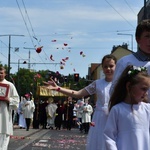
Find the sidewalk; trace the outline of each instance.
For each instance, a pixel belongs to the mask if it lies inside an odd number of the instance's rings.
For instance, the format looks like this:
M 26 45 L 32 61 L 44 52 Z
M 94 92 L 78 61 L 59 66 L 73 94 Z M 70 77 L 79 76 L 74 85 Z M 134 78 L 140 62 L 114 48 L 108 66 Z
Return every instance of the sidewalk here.
M 32 127 L 28 130 L 30 131 L 26 131 L 26 129 L 20 129 L 18 125 L 14 125 L 13 130 L 13 135 L 9 137 L 12 139 L 24 139 L 31 136 L 33 134 L 42 130 L 41 128 L 37 129 L 33 129 Z
M 32 129 L 34 128 L 30 127 L 29 131 L 26 131 L 26 129 L 21 129 L 17 126 L 15 124 L 14 129 L 14 133 L 11 137 L 10 135 L 10 141 L 8 146 L 8 150 L 22 150 L 27 147 L 27 149 L 28 150 L 31 148 L 28 148 L 28 145 L 30 147 L 32 143 L 42 136 L 46 134 L 49 130 L 43 130 L 42 128 L 38 129 Z

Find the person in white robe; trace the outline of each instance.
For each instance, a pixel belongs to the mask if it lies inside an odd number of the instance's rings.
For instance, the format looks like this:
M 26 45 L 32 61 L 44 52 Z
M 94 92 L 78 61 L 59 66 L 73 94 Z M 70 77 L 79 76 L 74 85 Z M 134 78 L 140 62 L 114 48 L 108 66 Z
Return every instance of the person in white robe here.
M 82 114 L 82 122 L 85 133 L 86 135 L 88 133 L 90 126 L 91 120 L 91 116 L 93 112 L 93 108 L 92 107 L 89 103 L 89 101 L 90 97 L 89 97 L 85 99 L 85 103 L 82 108 L 83 113 Z
M 57 106 L 54 102 L 54 100 L 51 96 L 48 100 L 48 104 L 49 103 L 46 107 L 47 117 L 47 124 L 46 128 L 53 129 L 54 127 L 54 121 L 56 116 L 56 112 Z
M 21 130 L 22 128 L 25 129 L 26 127 L 26 123 L 23 113 L 23 108 L 22 110 L 24 103 L 24 99 L 25 98 L 21 97 L 21 100 L 19 104 L 18 111 L 17 111 L 19 116 L 19 120 L 18 124 Z
M 23 114 L 26 121 L 26 129 L 28 132 L 30 127 L 31 121 L 33 118 L 33 114 L 35 109 L 35 105 L 32 99 L 31 100 L 31 95 L 29 94 L 25 94 L 26 99 L 23 106 Z
M 118 81 L 110 98 L 109 109 L 109 113 L 108 117 L 104 131 L 105 147 L 106 150 L 150 150 L 150 135 L 149 131 L 150 127 L 150 105 L 148 102 L 147 104 L 148 96 L 148 90 L 150 86 L 150 76 L 147 71 L 146 67 L 137 67 L 130 65 L 126 67 L 126 68 L 123 72 Z
M 146 20 L 141 21 L 136 28 L 135 37 L 136 41 L 138 45 L 138 51 L 131 54 L 125 56 L 118 60 L 116 66 L 112 83 L 110 90 L 110 94 L 112 93 L 115 86 L 120 76 L 123 71 L 128 65 L 132 65 L 139 66 L 139 67 L 143 66 L 148 68 L 148 73 L 150 76 L 150 49 L 149 42 L 150 44 L 149 38 L 150 30 L 149 32 L 150 26 L 150 19 L 146 19 Z M 148 98 L 150 103 L 150 88 L 148 92 Z
M 12 113 L 12 110 L 16 110 L 18 109 L 19 101 L 19 96 L 15 87 L 13 83 L 10 82 L 5 79 L 6 73 L 6 71 L 4 67 L 0 67 L 0 150 L 7 150 L 10 138 L 10 134 L 11 136 L 13 133 Z M 8 94 L 7 92 L 7 88 L 3 87 L 5 84 L 8 88 Z
M 80 132 L 82 132 L 83 128 L 82 121 L 82 112 L 83 114 L 82 108 L 84 104 L 84 98 L 81 99 L 83 100 L 78 100 L 77 103 L 78 104 L 77 111 L 77 115 L 78 121 L 77 119 L 77 124 L 79 127 Z

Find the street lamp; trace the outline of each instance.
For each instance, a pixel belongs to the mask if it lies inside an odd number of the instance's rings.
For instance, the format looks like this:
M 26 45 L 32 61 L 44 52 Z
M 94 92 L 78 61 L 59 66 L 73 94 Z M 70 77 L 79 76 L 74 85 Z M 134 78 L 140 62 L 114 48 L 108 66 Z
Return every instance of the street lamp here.
M 18 72 L 20 68 L 20 60 L 23 60 L 23 63 L 21 64 L 27 64 L 26 60 L 28 61 L 29 59 L 18 59 Z
M 10 66 L 11 52 L 11 37 L 14 36 L 25 36 L 23 35 L 17 35 L 11 34 L 9 35 L 0 35 L 1 36 L 8 36 L 9 37 L 9 41 L 8 52 L 8 70 L 7 77 L 8 75 L 8 80 L 10 80 Z
M 131 36 L 131 49 L 133 52 L 133 36 L 134 35 L 130 34 L 118 33 L 118 35 L 124 35 Z
M 19 76 L 20 65 L 20 61 L 22 60 L 24 62 L 21 64 L 27 64 L 27 61 L 30 59 L 22 59 L 18 59 L 18 73 L 17 77 L 18 85 L 18 90 L 19 96 L 21 92 L 20 91 Z
M 29 56 L 28 61 L 29 61 L 28 65 L 28 69 L 30 69 L 30 63 L 31 65 L 30 60 L 31 54 L 30 50 L 35 50 L 35 48 L 32 48 L 24 47 L 24 49 L 28 49 L 29 51 Z

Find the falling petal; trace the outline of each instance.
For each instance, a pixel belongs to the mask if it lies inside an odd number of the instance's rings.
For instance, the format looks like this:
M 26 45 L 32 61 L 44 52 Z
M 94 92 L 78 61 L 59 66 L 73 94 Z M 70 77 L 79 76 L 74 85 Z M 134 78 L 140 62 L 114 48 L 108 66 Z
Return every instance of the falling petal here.
M 53 61 L 54 61 L 53 56 L 54 55 L 50 55 L 50 59 Z
M 84 53 L 81 51 L 80 54 L 81 55 Z
M 61 65 L 65 65 L 66 64 L 61 61 L 60 63 Z
M 34 78 L 41 78 L 41 76 L 38 72 L 35 76 L 34 74 Z
M 60 66 L 60 69 L 64 69 L 64 66 Z
M 42 51 L 43 46 L 36 48 L 36 52 L 39 53 Z
M 56 73 L 56 75 L 59 75 L 60 74 L 57 70 Z
M 82 57 L 85 57 L 87 55 L 83 54 L 82 53 Z
M 66 60 L 64 59 L 61 60 L 64 62 L 66 62 Z
M 69 58 L 70 57 L 66 57 L 65 60 L 68 60 Z
M 90 125 L 91 126 L 95 127 L 95 122 L 91 122 Z
M 67 46 L 69 44 L 65 43 L 64 42 L 64 46 Z
M 56 40 L 51 40 L 51 42 L 56 42 Z

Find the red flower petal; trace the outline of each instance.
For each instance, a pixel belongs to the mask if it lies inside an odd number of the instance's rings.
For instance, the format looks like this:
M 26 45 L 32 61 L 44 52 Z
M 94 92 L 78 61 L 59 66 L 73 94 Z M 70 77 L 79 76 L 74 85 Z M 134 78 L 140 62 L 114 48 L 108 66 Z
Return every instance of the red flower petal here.
M 36 48 L 36 52 L 39 53 L 42 51 L 43 46 L 41 47 Z
M 58 76 L 60 74 L 57 70 L 56 73 Z
M 54 55 L 50 55 L 50 59 L 53 61 L 54 61 L 53 56 Z
M 95 122 L 91 122 L 90 125 L 91 126 L 95 127 L 93 126 L 95 126 Z
M 81 55 L 84 53 L 81 51 L 80 54 Z
M 65 58 L 64 60 L 63 58 L 62 61 L 66 62 Z
M 64 46 L 67 46 L 69 44 L 65 43 L 64 42 Z
M 66 57 L 65 60 L 68 60 L 69 58 L 70 57 Z
M 60 66 L 60 69 L 64 69 L 64 66 Z
M 56 40 L 51 40 L 51 42 L 56 42 Z

